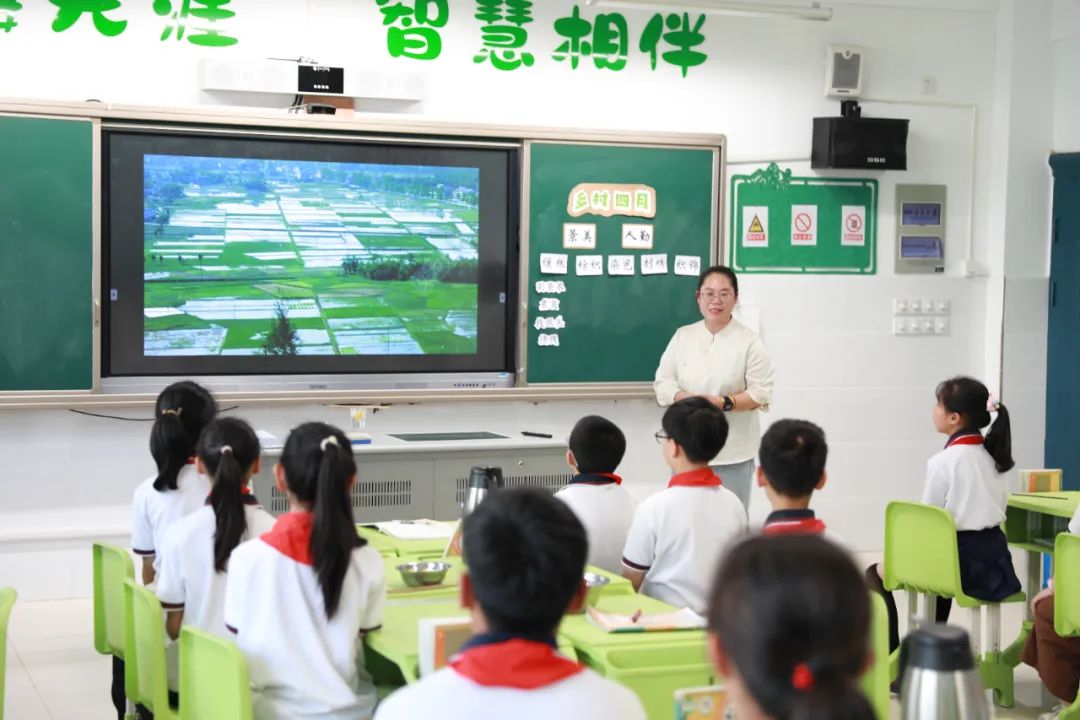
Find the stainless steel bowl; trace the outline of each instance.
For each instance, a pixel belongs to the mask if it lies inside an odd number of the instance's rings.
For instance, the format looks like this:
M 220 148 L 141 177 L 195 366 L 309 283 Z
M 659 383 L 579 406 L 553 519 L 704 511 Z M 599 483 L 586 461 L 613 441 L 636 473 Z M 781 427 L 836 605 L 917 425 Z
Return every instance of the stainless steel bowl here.
M 584 612 L 586 608 L 595 606 L 604 589 L 612 581 L 609 577 L 589 572 L 585 572 L 584 577 L 587 588 L 587 595 L 583 606 L 580 612 Z
M 451 563 L 424 561 L 406 563 L 396 566 L 405 584 L 410 587 L 441 585 L 452 566 Z

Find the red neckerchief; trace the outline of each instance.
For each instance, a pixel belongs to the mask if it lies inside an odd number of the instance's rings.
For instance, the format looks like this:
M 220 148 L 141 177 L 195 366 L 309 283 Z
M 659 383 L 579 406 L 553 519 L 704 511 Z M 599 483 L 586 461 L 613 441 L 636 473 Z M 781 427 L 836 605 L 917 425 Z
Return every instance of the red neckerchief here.
M 710 467 L 700 469 L 677 474 L 670 479 L 668 488 L 679 487 L 719 487 L 723 484 L 721 478 Z
M 960 445 L 983 445 L 985 441 L 981 433 L 973 433 L 967 432 L 951 436 L 945 447 L 947 449 L 953 446 Z
M 313 565 L 313 560 L 310 549 L 313 518 L 313 514 L 309 512 L 288 512 L 279 516 L 273 528 L 268 532 L 262 535 L 260 539 L 287 557 L 305 565 Z
M 571 480 L 569 484 L 574 485 L 608 485 L 613 483 L 617 485 L 621 485 L 623 480 L 619 475 L 608 473 L 581 473 Z
M 581 672 L 584 666 L 560 655 L 547 643 L 516 638 L 503 642 L 480 645 L 463 650 L 451 659 L 449 665 L 459 674 L 482 686 L 533 690 L 548 686 Z
M 767 519 L 762 529 L 762 533 L 767 536 L 823 534 L 826 529 L 824 522 L 816 518 L 812 510 L 804 511 L 783 511 L 771 514 Z

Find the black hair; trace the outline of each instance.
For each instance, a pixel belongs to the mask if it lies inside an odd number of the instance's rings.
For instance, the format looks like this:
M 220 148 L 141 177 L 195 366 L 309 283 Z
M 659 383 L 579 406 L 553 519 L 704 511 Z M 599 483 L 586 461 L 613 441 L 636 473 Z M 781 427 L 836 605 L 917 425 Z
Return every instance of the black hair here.
M 213 421 L 202 431 L 197 446 L 197 455 L 214 481 L 208 500 L 214 512 L 216 524 L 214 539 L 214 563 L 216 572 L 225 572 L 230 555 L 240 542 L 247 529 L 247 522 L 244 508 L 243 487 L 252 468 L 260 456 L 260 443 L 254 431 L 248 423 L 238 418 L 221 418 Z
M 289 490 L 303 503 L 311 505 L 314 517 L 310 548 L 318 581 L 322 591 L 327 619 L 332 618 L 338 609 L 342 589 L 353 551 L 364 543 L 357 533 L 349 495 L 349 481 L 357 472 L 350 442 L 341 430 L 322 422 L 309 422 L 294 428 L 288 436 L 280 460 Z
M 705 463 L 717 456 L 725 445 L 729 431 L 727 422 L 722 411 L 704 397 L 694 396 L 679 401 L 668 407 L 662 418 L 662 428 L 667 435 L 681 447 L 690 461 L 696 463 Z
M 463 537 L 463 559 L 470 577 L 475 597 L 492 632 L 507 632 L 538 636 L 552 635 L 582 582 L 588 553 L 588 542 L 585 529 L 572 510 L 549 493 L 539 488 L 516 488 L 492 492 L 464 522 Z
M 160 492 L 177 489 L 177 480 L 179 472 L 194 455 L 198 439 L 204 427 L 216 417 L 218 410 L 217 403 L 207 389 L 192 381 L 181 381 L 168 386 L 159 395 L 155 404 L 154 421 L 150 438 L 150 450 L 159 471 L 153 483 L 154 489 Z
M 935 392 L 936 397 L 947 412 L 960 414 L 963 418 L 965 431 L 978 431 L 991 424 L 991 416 L 988 409 L 989 391 L 983 383 L 970 377 L 955 377 L 940 383 Z M 993 458 L 998 472 L 1004 473 L 1016 466 L 1011 453 L 1011 425 L 1008 411 L 1003 404 L 997 403 L 996 410 L 998 414 L 984 440 L 984 447 Z
M 578 470 L 583 473 L 613 473 L 621 462 L 626 450 L 626 439 L 622 431 L 611 421 L 599 416 L 586 416 L 576 423 L 569 437 L 569 449 L 573 454 Z
M 770 486 L 781 495 L 793 498 L 802 498 L 810 496 L 820 481 L 825 470 L 828 449 L 824 432 L 819 426 L 808 421 L 791 419 L 782 419 L 772 424 L 761 439 L 759 454 L 760 464 Z
M 870 597 L 858 570 L 845 552 L 819 536 L 756 536 L 738 543 L 726 556 L 714 581 L 708 612 L 708 623 L 723 652 L 737 670 L 750 694 L 765 713 L 776 720 L 873 720 L 875 715 L 858 684 L 868 659 L 871 612 Z M 809 670 L 809 687 L 797 688 L 796 676 Z
M 720 274 L 727 278 L 730 282 L 736 297 L 739 293 L 738 278 L 734 270 L 727 266 L 719 265 L 706 268 L 699 277 L 697 286 L 697 290 L 700 291 L 708 277 L 715 274 Z

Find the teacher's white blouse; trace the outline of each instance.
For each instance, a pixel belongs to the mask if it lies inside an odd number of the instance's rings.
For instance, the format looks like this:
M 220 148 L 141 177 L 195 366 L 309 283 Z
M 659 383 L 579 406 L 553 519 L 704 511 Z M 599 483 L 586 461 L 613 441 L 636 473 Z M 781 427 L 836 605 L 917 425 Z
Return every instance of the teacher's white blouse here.
M 767 352 L 758 335 L 733 318 L 724 329 L 714 335 L 706 326 L 704 320 L 679 328 L 663 353 L 655 376 L 654 389 L 659 404 L 664 407 L 673 404 L 676 393 L 681 390 L 696 395 L 734 395 L 745 392 L 766 411 L 771 401 L 773 385 L 773 369 Z M 760 427 L 757 411 L 727 413 L 729 435 L 727 443 L 713 464 L 735 464 L 755 459 L 760 442 Z

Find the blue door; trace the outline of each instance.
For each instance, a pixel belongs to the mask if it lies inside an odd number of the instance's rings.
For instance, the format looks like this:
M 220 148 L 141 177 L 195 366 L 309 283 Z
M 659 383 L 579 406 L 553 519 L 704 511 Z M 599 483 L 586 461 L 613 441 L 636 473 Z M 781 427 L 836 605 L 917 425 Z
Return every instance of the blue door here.
M 1080 153 L 1055 155 L 1050 158 L 1054 181 L 1048 336 L 1046 441 L 1045 454 L 1047 467 L 1063 469 L 1063 483 L 1070 490 L 1080 490 L 1080 428 L 1077 419 L 1080 412 Z

